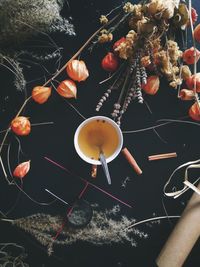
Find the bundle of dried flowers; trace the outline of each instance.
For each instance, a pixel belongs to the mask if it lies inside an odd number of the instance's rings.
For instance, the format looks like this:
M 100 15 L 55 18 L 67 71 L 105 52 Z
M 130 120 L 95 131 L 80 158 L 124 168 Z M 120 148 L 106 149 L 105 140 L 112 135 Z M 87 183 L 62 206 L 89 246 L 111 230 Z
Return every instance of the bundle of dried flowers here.
M 126 231 L 121 231 L 129 227 L 135 220 L 120 215 L 120 210 L 119 206 L 114 206 L 112 209 L 103 211 L 99 209 L 97 205 L 93 205 L 94 210 L 93 213 L 93 217 L 90 223 L 86 227 L 78 229 L 73 229 L 66 225 L 62 232 L 57 239 L 53 240 L 53 237 L 58 228 L 62 225 L 64 219 L 58 216 L 53 216 L 45 214 L 38 214 L 32 215 L 28 217 L 12 220 L 2 219 L 10 222 L 14 225 L 24 230 L 32 235 L 43 245 L 48 247 L 48 252 L 51 253 L 53 244 L 62 245 L 69 245 L 74 243 L 78 241 L 82 241 L 91 243 L 95 245 L 101 245 L 106 244 L 108 245 L 116 243 L 122 243 L 129 242 L 133 247 L 137 245 L 136 241 L 134 237 L 143 238 L 147 238 L 147 234 L 135 228 L 131 228 Z
M 74 35 L 74 29 L 72 24 L 65 18 L 61 17 L 60 12 L 64 4 L 64 0 L 37 0 L 33 1 L 23 0 L 2 0 L 0 4 L 0 22 L 1 26 L 0 31 L 0 42 L 1 46 L 7 45 L 14 41 L 16 43 L 20 43 L 30 37 L 37 35 L 39 31 L 44 32 L 54 32 L 54 31 L 67 33 L 65 34 L 70 35 Z
M 110 52 L 102 59 L 102 68 L 106 71 L 113 72 L 111 77 L 106 81 L 113 81 L 98 103 L 95 111 L 99 111 L 113 90 L 118 88 L 120 92 L 118 100 L 114 105 L 114 109 L 111 115 L 117 122 L 120 125 L 122 117 L 131 101 L 136 100 L 140 103 L 143 103 L 143 91 L 147 94 L 153 95 L 157 93 L 160 83 L 160 78 L 165 77 L 168 81 L 171 87 L 179 90 L 182 83 L 186 81 L 190 90 L 194 89 L 194 77 L 192 78 L 191 71 L 187 65 L 196 64 L 199 58 L 199 51 L 193 47 L 183 52 L 179 49 L 179 44 L 175 41 L 176 37 L 176 33 L 181 33 L 183 37 L 182 44 L 183 49 L 186 49 L 184 37 L 189 25 L 193 25 L 197 20 L 197 14 L 194 8 L 190 8 L 186 4 L 179 1 L 167 0 L 150 0 L 135 4 L 128 2 L 123 5 L 123 9 L 118 16 L 110 26 L 103 29 L 95 42 L 92 44 L 91 49 L 97 44 L 110 44 Z M 100 21 L 103 25 L 109 21 L 109 16 L 101 16 Z M 117 30 L 126 34 L 118 40 L 113 41 L 117 35 Z M 198 103 L 198 90 L 195 90 L 195 98 Z M 198 40 L 198 29 L 196 29 L 196 40 Z
M 25 88 L 26 82 L 20 62 L 24 56 L 28 56 L 31 60 L 44 61 L 61 57 L 60 50 L 55 44 L 54 42 L 50 44 L 51 48 L 46 50 L 42 55 L 39 51 L 34 52 L 33 49 L 22 50 L 21 44 L 29 39 L 34 37 L 39 34 L 43 34 L 54 32 L 61 32 L 67 35 L 75 35 L 74 28 L 68 19 L 62 17 L 60 14 L 64 4 L 64 0 L 38 0 L 34 1 L 22 0 L 2 0 L 0 3 L 0 54 L 0 64 L 10 70 L 14 75 L 14 85 L 18 90 L 22 90 Z

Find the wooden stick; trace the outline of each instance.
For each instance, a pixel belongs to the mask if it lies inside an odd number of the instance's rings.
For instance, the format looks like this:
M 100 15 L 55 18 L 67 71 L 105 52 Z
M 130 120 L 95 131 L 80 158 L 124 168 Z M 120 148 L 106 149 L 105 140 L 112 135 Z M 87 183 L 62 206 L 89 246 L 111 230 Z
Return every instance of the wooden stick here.
M 148 160 L 150 161 L 164 159 L 172 158 L 177 157 L 177 153 L 175 152 L 171 153 L 160 154 L 148 156 Z
M 91 176 L 92 178 L 96 178 L 97 174 L 97 165 L 92 165 Z
M 142 174 L 142 170 L 141 170 L 136 161 L 131 154 L 127 148 L 123 148 L 125 149 L 122 149 L 122 153 L 131 166 L 135 171 L 138 175 L 141 175 Z
M 200 196 L 195 192 L 186 207 L 180 219 L 167 241 L 156 261 L 158 267 L 179 267 L 183 265 L 187 257 L 200 236 Z M 200 190 L 200 183 L 197 188 Z

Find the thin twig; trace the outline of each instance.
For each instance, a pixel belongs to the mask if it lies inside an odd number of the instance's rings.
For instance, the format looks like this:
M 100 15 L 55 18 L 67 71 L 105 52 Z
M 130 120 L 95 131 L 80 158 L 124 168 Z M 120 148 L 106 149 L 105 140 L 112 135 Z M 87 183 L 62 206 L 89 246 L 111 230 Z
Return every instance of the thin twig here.
M 171 216 L 165 216 L 155 217 L 143 220 L 135 223 L 131 225 L 124 229 L 122 230 L 124 231 L 129 230 L 131 228 L 135 227 L 135 226 L 143 224 L 148 222 L 151 221 L 159 220 L 164 219 L 174 218 L 175 219 L 180 218 L 180 216 L 178 215 L 173 216 L 173 215 Z

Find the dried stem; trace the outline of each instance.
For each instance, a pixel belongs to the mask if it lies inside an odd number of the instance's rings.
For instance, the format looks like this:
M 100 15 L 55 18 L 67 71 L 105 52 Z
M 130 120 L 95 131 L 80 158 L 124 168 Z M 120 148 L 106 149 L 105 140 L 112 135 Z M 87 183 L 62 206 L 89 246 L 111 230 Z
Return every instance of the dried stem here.
M 193 64 L 194 68 L 194 86 L 193 90 L 195 94 L 195 98 L 199 111 L 199 115 L 200 113 L 200 103 L 198 95 L 196 88 L 196 81 L 197 65 L 197 54 L 196 41 L 194 35 L 194 29 L 192 19 L 192 15 L 191 17 L 192 11 L 192 2 L 193 1 L 189 0 L 189 16 L 191 29 L 192 33 L 192 37 L 194 50 L 194 66 Z
M 135 223 L 131 225 L 124 229 L 122 230 L 125 231 L 126 231 L 138 225 L 139 225 L 152 221 L 164 219 L 175 218 L 173 219 L 180 218 L 180 216 L 178 215 L 173 216 L 173 215 L 171 216 L 165 216 L 155 217 L 143 220 Z

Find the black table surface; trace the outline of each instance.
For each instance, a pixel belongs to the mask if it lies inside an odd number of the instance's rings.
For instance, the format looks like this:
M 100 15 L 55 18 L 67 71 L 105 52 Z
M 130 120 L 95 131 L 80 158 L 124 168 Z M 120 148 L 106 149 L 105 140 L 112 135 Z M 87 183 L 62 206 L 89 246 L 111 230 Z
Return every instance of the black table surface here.
M 35 127 L 29 136 L 22 140 L 22 146 L 26 159 L 31 158 L 31 170 L 25 182 L 25 189 L 31 196 L 40 201 L 47 201 L 51 199 L 43 190 L 47 187 L 65 199 L 72 200 L 79 191 L 82 185 L 44 160 L 44 156 L 54 159 L 79 174 L 130 203 L 134 207 L 130 209 L 121 204 L 121 214 L 134 218 L 139 221 L 150 217 L 166 215 L 163 206 L 163 202 L 169 215 L 180 215 L 192 194 L 190 190 L 177 200 L 167 198 L 163 196 L 163 187 L 168 177 L 176 167 L 185 162 L 199 158 L 199 128 L 191 125 L 173 124 L 158 129 L 159 134 L 166 142 L 162 142 L 153 131 L 149 131 L 133 134 L 124 134 L 124 143 L 134 155 L 144 172 L 140 177 L 136 175 L 121 155 L 109 165 L 113 183 L 111 187 L 108 186 L 101 170 L 96 180 L 89 179 L 90 166 L 81 160 L 75 152 L 73 144 L 73 136 L 76 129 L 82 120 L 61 98 L 55 95 L 44 105 L 39 106 L 31 102 L 23 113 L 30 117 L 33 123 L 49 121 L 54 121 L 53 125 Z M 160 224 L 156 224 L 151 227 L 141 226 L 140 229 L 148 233 L 148 239 L 138 241 L 137 247 L 132 247 L 128 244 L 95 246 L 88 243 L 78 242 L 70 246 L 56 248 L 54 256 L 48 257 L 45 249 L 30 236 L 22 231 L 6 223 L 0 222 L 0 242 L 15 242 L 24 246 L 28 255 L 27 261 L 31 267 L 53 266 L 88 267 L 92 266 L 119 267 L 135 266 L 140 267 L 150 267 L 155 266 L 155 260 L 177 221 L 162 220 Z M 71 57 L 76 51 L 99 26 L 98 20 L 101 14 L 105 14 L 122 2 L 118 0 L 103 1 L 91 0 L 69 0 L 62 14 L 72 15 L 76 36 L 72 37 L 56 34 L 52 36 L 58 45 L 63 47 L 63 53 L 62 64 Z M 177 99 L 175 91 L 167 86 L 163 80 L 159 92 L 155 97 L 146 96 L 146 100 L 152 111 L 151 115 L 145 105 L 132 104 L 125 117 L 122 126 L 122 130 L 132 130 L 154 125 L 158 119 L 167 118 L 173 119 L 186 116 L 189 105 L 181 102 Z M 95 49 L 91 55 L 87 50 L 80 55 L 86 61 L 90 72 L 90 77 L 86 82 L 79 85 L 78 92 L 78 98 L 72 102 L 86 118 L 95 115 L 95 105 L 107 86 L 97 84 L 107 76 L 101 69 L 100 61 L 106 51 Z M 17 93 L 13 87 L 8 85 L 9 74 L 3 69 L 4 74 L 1 78 L 2 83 L 1 102 L 4 107 L 1 111 L 2 128 L 6 126 L 18 109 L 23 100 L 23 93 Z M 49 207 L 41 207 L 33 203 L 22 194 L 17 205 L 10 215 L 11 219 L 42 212 L 53 214 L 60 214 L 64 212 L 64 207 L 59 203 Z M 17 195 L 17 191 L 13 188 L 9 188 L 2 178 L 0 189 L 0 209 L 5 211 L 11 206 Z M 94 190 L 89 190 L 84 199 L 92 203 L 98 203 L 102 209 L 109 208 L 119 203 Z M 189 267 L 195 267 L 200 266 L 199 243 L 197 243 L 188 258 L 184 266 Z M 153 162 L 147 160 L 148 155 L 170 152 L 177 151 L 177 158 Z M 113 103 L 111 99 L 100 114 L 110 116 Z M 194 0 L 193 4 L 200 13 L 199 0 Z M 122 185 L 126 177 L 131 178 L 125 189 Z M 34 70 L 26 70 L 27 79 L 32 77 L 30 73 Z M 12 156 L 16 158 L 16 151 L 13 147 Z M 26 86 L 29 93 L 33 83 Z

